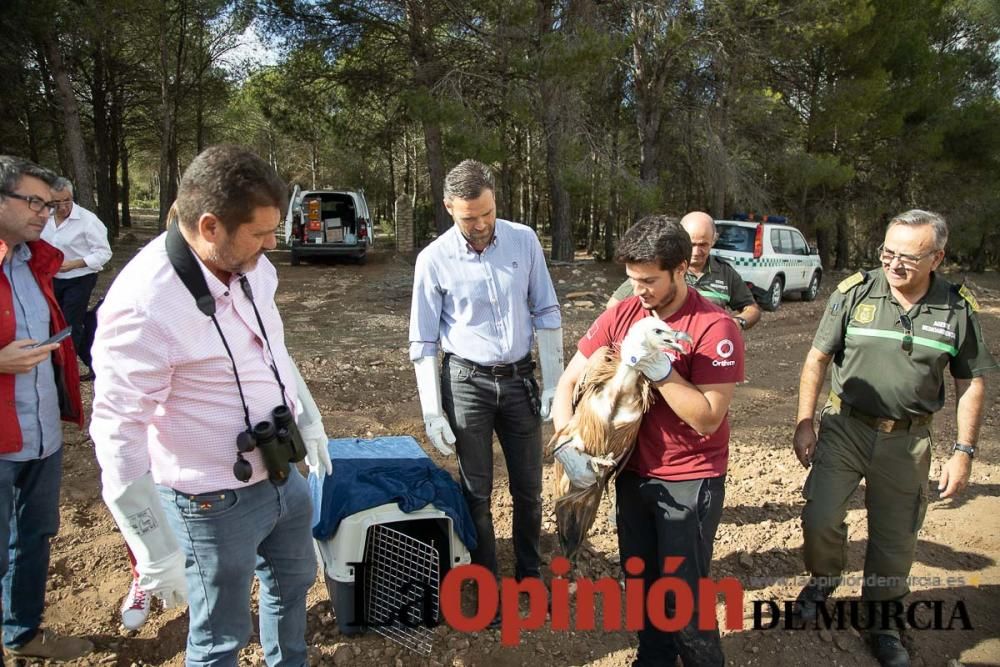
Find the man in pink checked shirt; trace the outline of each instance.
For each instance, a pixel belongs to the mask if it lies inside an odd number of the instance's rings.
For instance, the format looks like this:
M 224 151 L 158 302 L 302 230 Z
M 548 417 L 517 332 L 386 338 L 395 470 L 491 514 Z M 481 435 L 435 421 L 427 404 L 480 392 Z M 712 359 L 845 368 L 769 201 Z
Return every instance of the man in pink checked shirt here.
M 293 463 L 304 454 L 314 475 L 332 471 L 321 417 L 286 349 L 282 322 L 275 303 L 276 270 L 263 254 L 274 247 L 287 196 L 285 186 L 267 163 L 239 146 L 215 146 L 196 157 L 182 177 L 168 231 L 150 242 L 119 274 L 101 307 L 93 352 L 96 381 L 91 433 L 102 470 L 103 496 L 136 557 L 141 587 L 169 604 L 189 603 L 189 624 L 186 655 L 187 665 L 234 665 L 251 634 L 250 590 L 254 575 L 260 580 L 260 636 L 268 665 L 302 665 L 307 662 L 305 599 L 315 578 L 316 562 L 311 539 L 311 505 L 307 484 Z M 281 413 L 295 415 L 301 439 L 273 431 Z

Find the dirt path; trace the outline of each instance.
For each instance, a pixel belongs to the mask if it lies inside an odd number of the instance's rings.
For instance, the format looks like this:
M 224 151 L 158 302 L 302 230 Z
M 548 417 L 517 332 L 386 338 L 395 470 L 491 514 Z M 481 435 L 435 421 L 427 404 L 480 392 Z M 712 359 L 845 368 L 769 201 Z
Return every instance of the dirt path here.
M 273 256 L 281 281 L 278 298 L 286 326 L 286 339 L 323 412 L 330 437 L 408 434 L 423 440 L 416 390 L 406 346 L 412 259 L 379 252 L 366 265 L 336 264 L 290 266 L 280 252 Z M 790 450 L 798 372 L 834 278 L 826 278 L 821 299 L 812 303 L 788 301 L 748 335 L 747 384 L 738 388 L 731 415 L 733 434 L 725 513 L 716 543 L 714 577 L 739 577 L 746 589 L 748 612 L 751 599 L 791 600 L 799 588 L 792 582 L 771 582 L 804 574 L 801 561 L 800 491 L 805 475 Z M 53 543 L 46 621 L 59 631 L 91 637 L 99 650 L 82 664 L 133 665 L 182 665 L 187 617 L 177 610 L 155 612 L 143 630 L 129 637 L 118 624 L 118 606 L 130 579 L 122 541 L 99 497 L 99 473 L 87 434 L 67 427 L 61 531 Z M 945 601 L 945 620 L 957 600 L 965 602 L 974 631 L 914 631 L 908 637 L 915 665 L 947 665 L 952 658 L 967 664 L 1000 664 L 1000 567 L 997 563 L 1000 546 L 1000 413 L 995 402 L 987 412 L 971 486 L 958 501 L 932 501 L 921 536 L 912 575 L 926 578 L 923 585 L 913 585 L 915 598 Z M 466 635 L 441 626 L 430 658 L 414 655 L 373 634 L 346 639 L 337 631 L 324 586 L 318 579 L 309 597 L 309 638 L 316 664 L 401 665 L 591 665 L 613 667 L 629 665 L 634 655 L 634 633 L 530 631 L 516 648 L 501 647 L 496 631 Z M 724 633 L 724 647 L 729 665 L 875 665 L 854 631 L 746 630 Z M 621 267 L 584 262 L 551 270 L 562 301 L 571 292 L 594 292 L 597 308 L 622 278 Z M 618 575 L 615 533 L 605 502 L 580 571 L 591 578 Z M 982 305 L 981 322 L 993 354 L 1000 359 L 1000 278 L 994 274 L 970 276 Z M 494 500 L 502 572 L 512 573 L 510 507 L 501 455 L 497 453 L 497 490 Z M 854 497 L 849 517 L 851 575 L 858 576 L 866 545 L 863 489 Z M 563 309 L 567 356 L 600 310 L 574 305 Z M 936 419 L 934 477 L 954 438 L 953 402 Z M 142 235 L 118 246 L 112 270 L 102 276 L 98 291 L 105 291 L 113 274 L 149 235 Z M 542 552 L 549 558 L 557 552 L 553 521 L 545 518 Z M 260 646 L 253 642 L 244 652 L 244 664 L 260 664 Z M 444 460 L 428 445 L 432 457 L 451 472 L 457 471 L 454 459 Z M 857 597 L 860 587 L 843 586 L 838 596 Z M 91 386 L 85 384 L 84 401 L 89 406 Z

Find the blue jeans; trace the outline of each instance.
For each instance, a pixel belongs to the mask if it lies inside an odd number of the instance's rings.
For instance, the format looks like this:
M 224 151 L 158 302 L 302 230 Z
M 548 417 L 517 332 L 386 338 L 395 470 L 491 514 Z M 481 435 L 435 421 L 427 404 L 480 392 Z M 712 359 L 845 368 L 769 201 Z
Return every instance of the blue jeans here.
M 0 544 L 9 544 L 9 550 L 0 548 L 0 574 L 2 578 L 3 644 L 8 647 L 19 647 L 33 639 L 42 621 L 50 553 L 50 539 L 56 534 L 59 527 L 59 504 L 63 451 L 61 447 L 45 458 L 21 462 L 0 461 Z
M 252 629 L 250 594 L 254 573 L 260 581 L 260 638 L 268 666 L 296 667 L 307 664 L 306 629 L 306 594 L 315 580 L 317 563 L 311 536 L 312 508 L 307 482 L 295 469 L 284 485 L 278 486 L 267 480 L 242 488 L 195 495 L 181 493 L 162 486 L 158 488 L 168 520 L 186 554 L 186 574 L 189 598 L 189 628 L 186 652 L 187 666 L 237 665 L 239 651 L 248 644 Z
M 540 558 L 542 463 L 541 419 L 538 413 L 538 387 L 533 377 L 499 377 L 483 373 L 446 358 L 442 368 L 442 404 L 456 438 L 456 450 L 465 498 L 478 533 L 478 545 L 471 555 L 473 562 L 498 574 L 494 525 L 490 506 L 494 474 L 493 435 L 496 430 L 507 468 L 509 490 L 513 500 L 513 542 L 515 558 L 515 577 L 539 577 Z M 529 393 L 524 381 L 532 383 L 533 393 Z

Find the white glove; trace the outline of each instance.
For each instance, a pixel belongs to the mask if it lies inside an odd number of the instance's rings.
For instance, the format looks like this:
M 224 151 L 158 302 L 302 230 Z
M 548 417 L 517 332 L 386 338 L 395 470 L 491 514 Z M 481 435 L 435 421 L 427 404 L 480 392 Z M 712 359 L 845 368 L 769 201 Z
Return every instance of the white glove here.
M 159 561 L 150 563 L 140 572 L 139 587 L 162 599 L 166 608 L 185 605 L 187 598 L 187 588 L 185 570 L 185 557 L 182 552 L 178 551 Z
M 332 474 L 333 468 L 328 447 L 329 439 L 325 431 L 320 412 L 310 392 L 297 368 L 293 363 L 293 374 L 296 381 L 298 397 L 302 407 L 302 412 L 298 418 L 298 427 L 306 449 L 306 462 L 311 474 L 318 478 Z
M 187 587 L 185 575 L 185 557 L 166 519 L 150 473 L 146 474 L 123 487 L 111 487 L 105 483 L 102 493 L 104 500 L 112 514 L 135 558 L 140 587 L 163 600 L 167 606 L 183 604 L 187 599 Z
M 413 362 L 426 432 L 428 438 L 435 447 L 446 457 L 455 452 L 449 445 L 455 443 L 456 439 L 448 421 L 444 416 L 441 401 L 440 378 L 438 371 L 437 358 L 433 356 L 423 356 Z
M 540 411 L 543 421 L 551 421 L 551 408 L 555 397 L 557 384 L 563 371 L 563 349 L 562 328 L 555 329 L 537 329 L 536 334 L 538 342 L 539 356 L 542 374 L 543 389 L 540 401 Z
M 332 462 L 329 452 L 329 440 L 321 420 L 314 423 L 299 427 L 299 431 L 302 437 L 306 450 L 306 463 L 310 473 L 318 478 L 332 474 L 333 470 Z
M 622 362 L 640 372 L 653 382 L 659 382 L 666 379 L 672 371 L 672 363 L 668 355 L 661 349 L 650 349 L 641 336 L 632 334 L 631 329 L 621 344 L 620 351 Z

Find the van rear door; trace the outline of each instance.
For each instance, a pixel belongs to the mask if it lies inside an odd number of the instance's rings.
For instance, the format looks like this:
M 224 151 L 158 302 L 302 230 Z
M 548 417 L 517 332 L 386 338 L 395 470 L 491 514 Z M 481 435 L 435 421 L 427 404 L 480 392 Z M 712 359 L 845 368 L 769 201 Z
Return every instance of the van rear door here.
M 353 197 L 356 203 L 357 214 L 359 219 L 358 226 L 358 235 L 363 238 L 369 246 L 373 245 L 374 239 L 372 220 L 363 190 L 358 190 Z
M 301 189 L 299 185 L 295 185 L 289 201 L 288 207 L 285 219 L 284 236 L 286 245 L 290 245 L 293 227 L 294 217 L 296 210 L 300 205 L 299 201 L 300 197 Z

